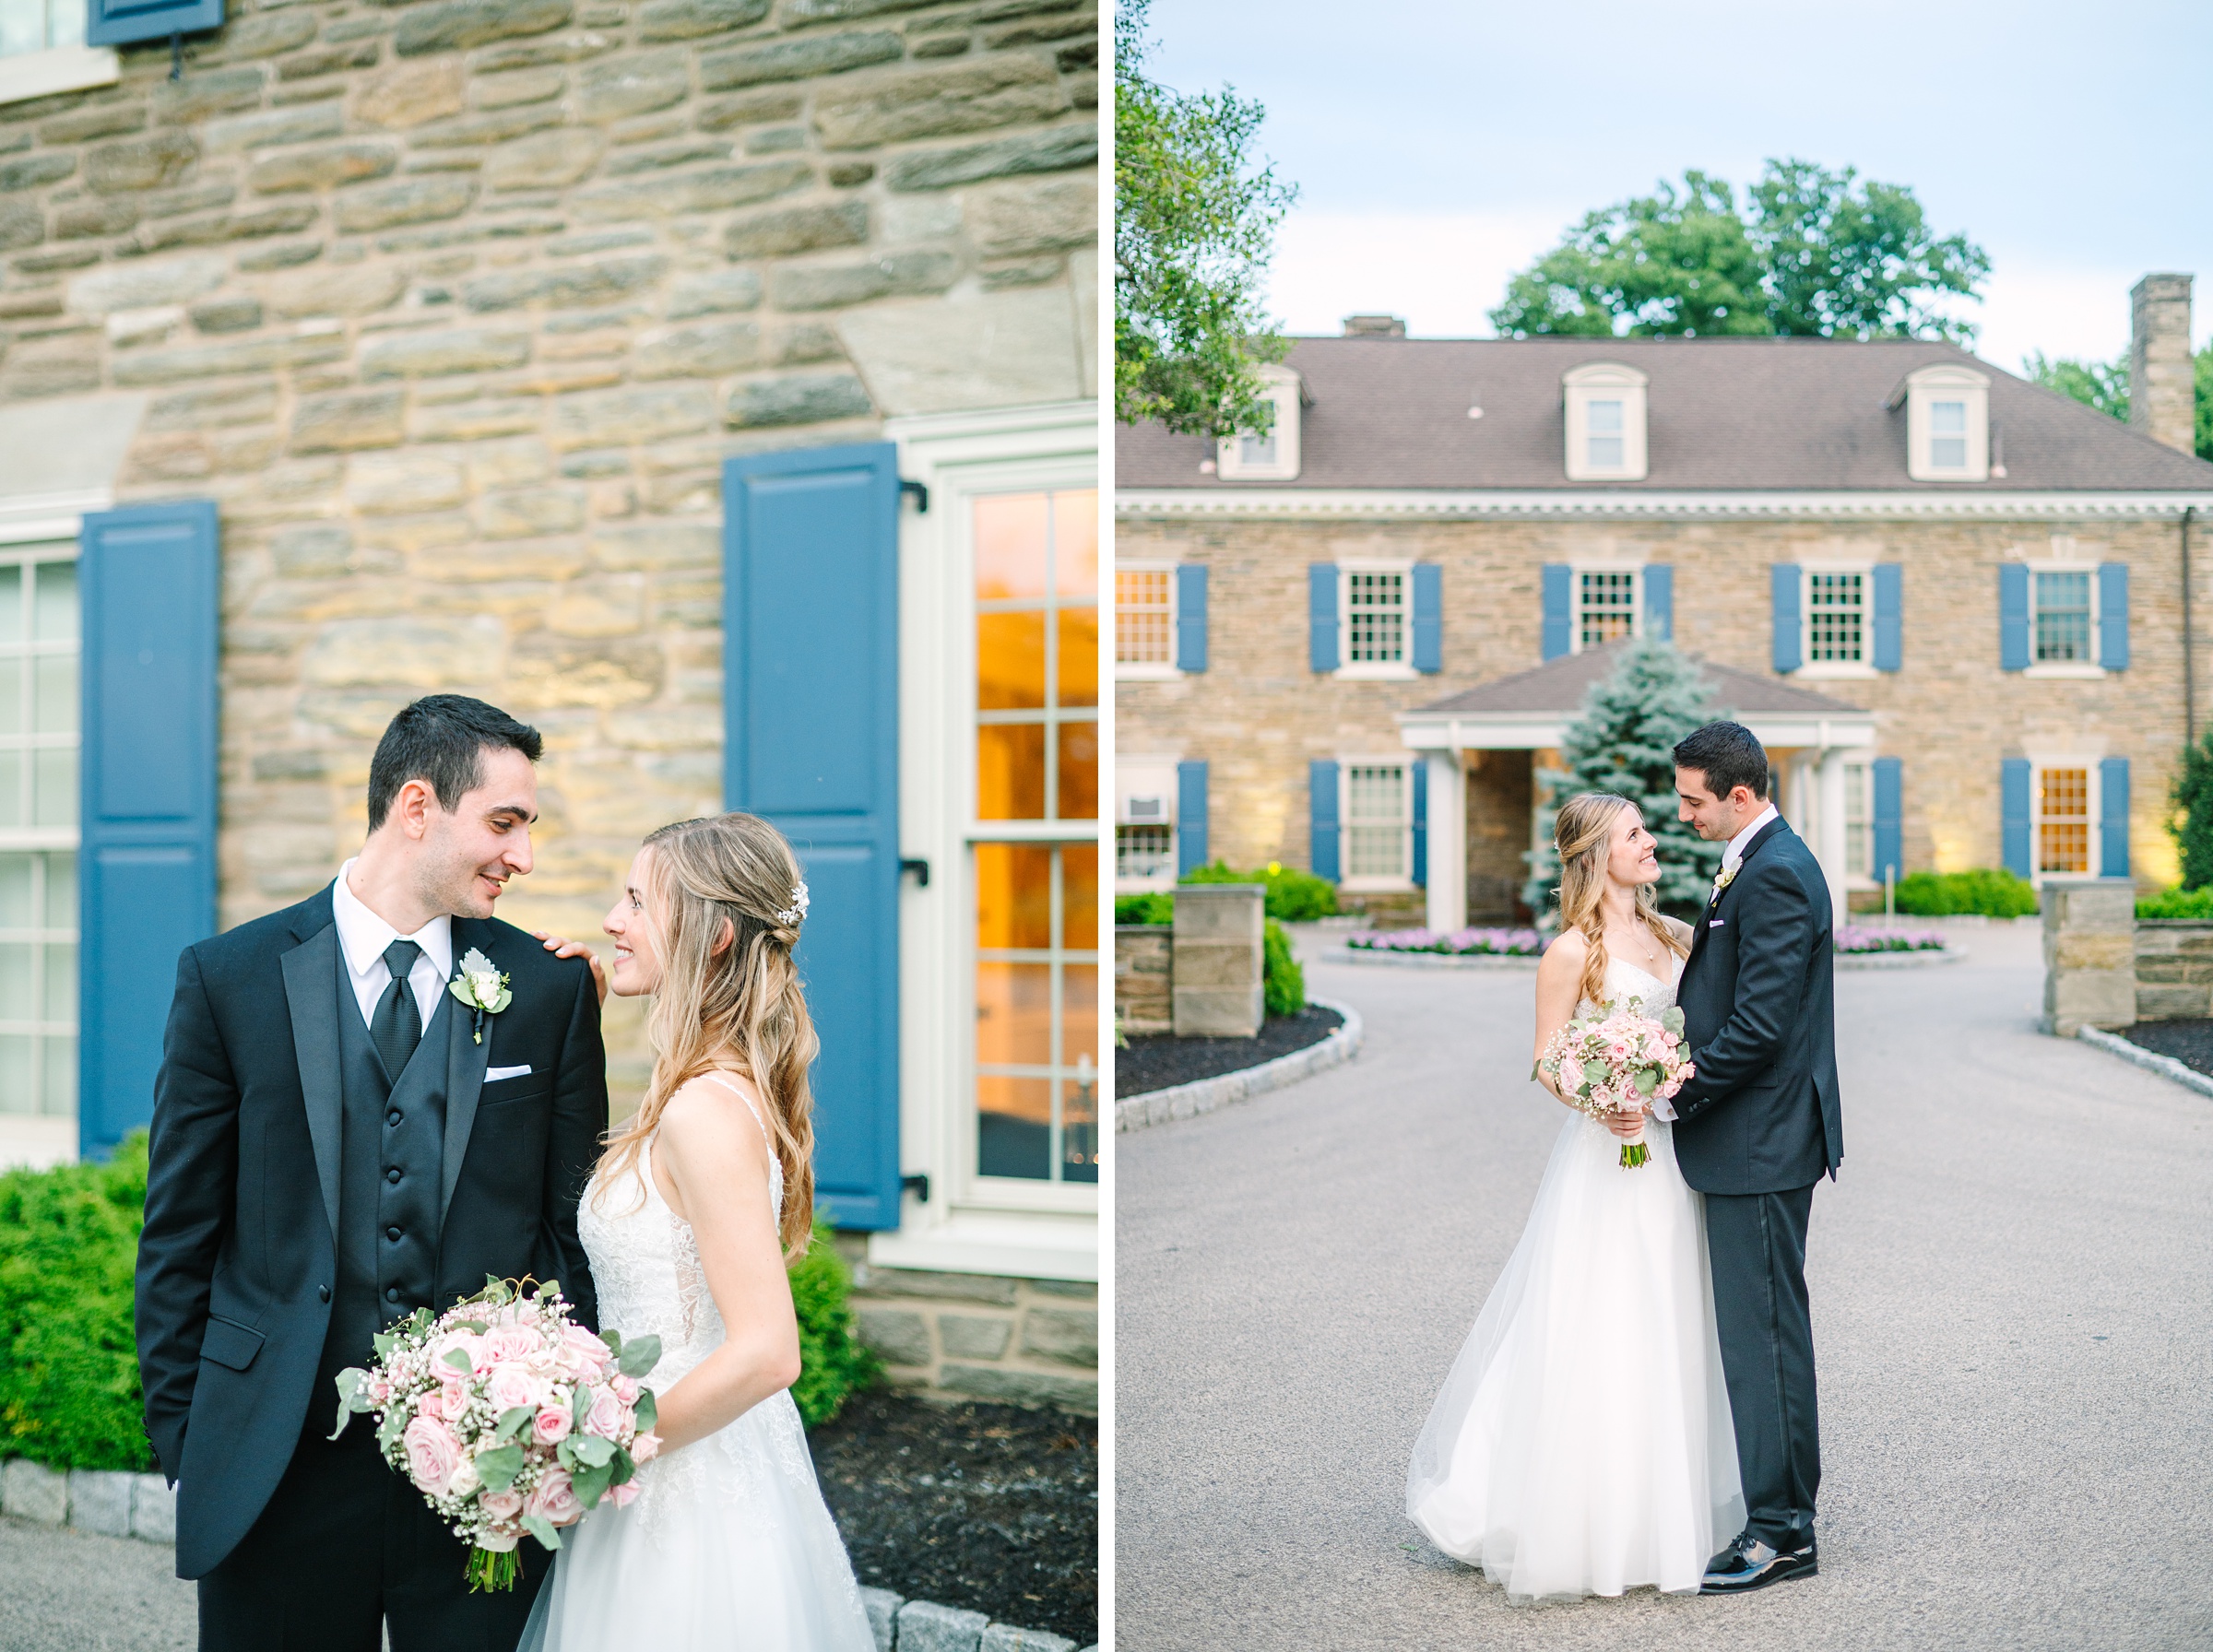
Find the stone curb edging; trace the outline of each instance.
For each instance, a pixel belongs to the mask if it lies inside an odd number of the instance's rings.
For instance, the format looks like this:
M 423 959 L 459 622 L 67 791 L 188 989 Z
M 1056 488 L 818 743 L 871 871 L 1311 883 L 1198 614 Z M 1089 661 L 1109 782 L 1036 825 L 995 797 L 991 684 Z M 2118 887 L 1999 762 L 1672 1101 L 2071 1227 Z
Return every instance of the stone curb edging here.
M 1353 1058 L 1364 1042 L 1364 1022 L 1356 1009 L 1338 1001 L 1309 996 L 1308 1004 L 1340 1013 L 1343 1024 L 1314 1044 L 1248 1068 L 1116 1101 L 1117 1134 L 1215 1111 L 1222 1106 L 1287 1086 Z
M 2198 1072 L 2174 1058 L 2146 1049 L 2121 1036 L 2089 1025 L 2085 1025 L 2077 1030 L 2077 1038 L 2140 1068 L 2168 1079 L 2201 1094 L 2213 1096 L 2213 1079 Z
M 18 1457 L 0 1463 L 0 1512 L 38 1524 L 166 1544 L 174 1541 L 174 1493 L 160 1474 L 55 1469 Z M 990 1621 L 986 1614 L 902 1597 L 890 1590 L 864 1587 L 860 1591 L 879 1652 L 1076 1652 L 1076 1643 L 1063 1636 Z
M 1508 954 L 1443 954 L 1363 949 L 1339 948 L 1323 950 L 1319 955 L 1319 962 L 1426 969 L 1510 971 L 1534 971 L 1538 962 L 1537 957 Z M 1918 950 L 1834 954 L 1835 968 L 1844 970 L 1883 970 L 1918 968 L 1959 962 L 1969 954 L 1967 948 L 1951 945 Z

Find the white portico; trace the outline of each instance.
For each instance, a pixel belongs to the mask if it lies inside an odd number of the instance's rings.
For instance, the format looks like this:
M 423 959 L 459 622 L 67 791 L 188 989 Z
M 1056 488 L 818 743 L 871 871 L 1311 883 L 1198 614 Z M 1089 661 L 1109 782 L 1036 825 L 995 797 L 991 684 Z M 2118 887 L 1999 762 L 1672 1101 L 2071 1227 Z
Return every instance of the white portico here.
M 1621 644 L 1589 649 L 1397 714 L 1402 744 L 1423 757 L 1426 773 L 1426 923 L 1431 929 L 1455 930 L 1473 921 L 1509 921 L 1521 853 L 1535 845 L 1541 798 L 1535 771 L 1555 766 L 1568 726 L 1580 717 L 1587 691 L 1611 671 Z M 1885 867 L 1898 864 L 1896 807 L 1876 750 L 1875 714 L 1782 680 L 1707 662 L 1700 667 L 1713 689 L 1713 703 L 1747 727 L 1767 749 L 1778 781 L 1776 800 L 1786 820 L 1812 846 L 1827 876 L 1836 921 L 1842 922 L 1848 888 L 1880 886 Z M 1485 845 L 1479 841 L 1471 855 L 1471 833 L 1492 840 L 1485 876 Z

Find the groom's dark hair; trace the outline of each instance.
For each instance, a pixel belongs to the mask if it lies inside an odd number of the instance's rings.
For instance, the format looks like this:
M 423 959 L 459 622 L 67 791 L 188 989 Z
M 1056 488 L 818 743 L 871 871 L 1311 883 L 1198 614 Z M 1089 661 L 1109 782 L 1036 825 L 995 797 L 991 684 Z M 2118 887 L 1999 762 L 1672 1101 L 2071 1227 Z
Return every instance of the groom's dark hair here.
M 1673 758 L 1676 767 L 1702 772 L 1708 790 L 1717 798 L 1726 798 L 1737 785 L 1747 786 L 1755 798 L 1765 800 L 1769 794 L 1770 771 L 1767 754 L 1757 738 L 1744 726 L 1731 721 L 1715 721 L 1699 728 L 1673 747 Z
M 368 823 L 372 832 L 380 827 L 399 790 L 412 779 L 427 783 L 444 809 L 451 813 L 466 795 L 482 784 L 484 750 L 513 748 L 536 764 L 543 754 L 540 733 L 485 702 L 460 695 L 438 694 L 422 698 L 403 708 L 387 726 L 372 759 L 368 793 Z

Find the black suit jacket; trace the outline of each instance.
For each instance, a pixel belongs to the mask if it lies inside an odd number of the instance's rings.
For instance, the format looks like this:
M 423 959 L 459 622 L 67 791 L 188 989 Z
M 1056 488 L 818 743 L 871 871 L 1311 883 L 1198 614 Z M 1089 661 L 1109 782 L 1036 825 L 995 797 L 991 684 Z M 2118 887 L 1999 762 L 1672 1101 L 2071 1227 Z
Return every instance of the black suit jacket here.
M 204 1576 L 230 1552 L 265 1508 L 312 1415 L 325 1434 L 337 1420 L 337 1394 L 313 1391 L 330 1321 L 336 1259 L 341 1115 L 338 1039 L 338 943 L 328 887 L 305 902 L 195 945 L 182 953 L 156 1092 L 147 1203 L 136 1278 L 136 1326 L 148 1432 L 165 1475 L 177 1485 L 177 1571 L 183 1577 Z M 596 1298 L 575 1222 L 578 1200 L 608 1120 L 597 990 L 584 960 L 557 960 L 528 934 L 499 921 L 453 920 L 455 961 L 477 948 L 511 976 L 513 1000 L 475 1044 L 468 1014 L 445 1015 L 447 1082 L 437 1291 L 441 1307 L 481 1287 L 487 1275 L 559 1279 L 582 1319 L 596 1326 Z M 530 1073 L 486 1084 L 487 1068 L 527 1066 Z
M 1834 1041 L 1832 928 L 1829 890 L 1820 866 L 1803 841 L 1778 817 L 1749 842 L 1735 877 L 1701 914 L 1677 992 L 1696 1074 L 1676 1097 L 1675 1154 L 1687 1184 L 1702 1192 L 1734 1195 L 1777 1192 L 1809 1186 L 1841 1162 L 1841 1125 Z

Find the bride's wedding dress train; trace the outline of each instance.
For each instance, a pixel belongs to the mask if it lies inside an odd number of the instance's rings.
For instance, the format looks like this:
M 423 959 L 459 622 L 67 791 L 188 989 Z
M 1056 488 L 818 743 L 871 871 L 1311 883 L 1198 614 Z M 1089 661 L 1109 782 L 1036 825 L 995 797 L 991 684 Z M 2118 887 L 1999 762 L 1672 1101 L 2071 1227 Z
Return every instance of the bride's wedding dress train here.
M 642 1466 L 639 1498 L 625 1510 L 604 1504 L 568 1531 L 555 1567 L 541 1589 L 518 1652 L 600 1652 L 625 1646 L 682 1652 L 874 1652 L 875 1643 L 840 1536 L 821 1495 L 799 1415 L 787 1390 L 758 1404 L 716 1434 Z M 705 1283 L 691 1227 L 663 1201 L 650 1174 L 650 1143 L 629 1177 L 596 1204 L 597 1186 L 585 1195 L 578 1221 L 598 1289 L 601 1323 L 624 1336 L 659 1335 L 664 1351 L 646 1385 L 663 1394 L 724 1341 L 725 1325 Z M 772 1148 L 769 1162 L 775 1208 L 781 1212 L 781 1174 Z
M 1668 1123 L 1647 1120 L 1650 1162 L 1635 1169 L 1618 1165 L 1620 1140 L 1591 1117 L 1571 1113 L 1556 1142 L 1523 1233 L 1483 1309 L 1418 1437 L 1408 1478 L 1408 1514 L 1441 1551 L 1482 1568 L 1514 1601 L 1618 1594 L 1639 1586 L 1695 1592 L 1710 1556 L 1742 1527 L 1745 1513 L 1712 1305 L 1702 1202 L 1678 1171 Z M 1674 985 L 1616 960 L 1604 979 L 1609 1002 L 1638 996 L 1653 1014 L 1674 1003 Z

